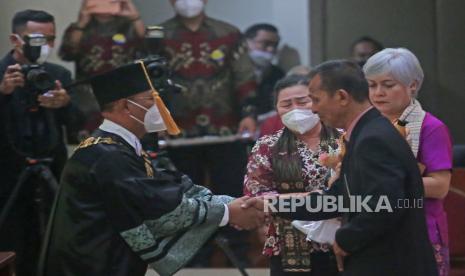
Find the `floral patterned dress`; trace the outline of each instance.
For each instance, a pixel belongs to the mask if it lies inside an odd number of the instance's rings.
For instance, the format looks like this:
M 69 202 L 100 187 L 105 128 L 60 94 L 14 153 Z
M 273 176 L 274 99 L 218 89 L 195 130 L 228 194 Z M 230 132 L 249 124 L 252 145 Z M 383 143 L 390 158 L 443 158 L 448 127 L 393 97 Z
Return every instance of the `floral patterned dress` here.
M 257 196 L 269 194 L 278 194 L 310 192 L 316 190 L 322 190 L 325 186 L 325 179 L 329 169 L 321 165 L 318 161 L 319 157 L 323 152 L 319 147 L 317 151 L 310 150 L 303 141 L 297 140 L 297 149 L 302 161 L 302 176 L 303 182 L 289 183 L 278 183 L 275 179 L 272 167 L 272 151 L 274 146 L 284 131 L 282 129 L 274 134 L 262 136 L 256 143 L 252 150 L 247 167 L 247 172 L 244 182 L 244 195 Z M 310 253 L 317 251 L 329 252 L 330 245 L 307 241 L 305 235 L 291 225 L 291 221 L 276 217 L 272 223 L 268 225 L 268 229 L 264 247 L 263 254 L 270 257 L 281 255 L 283 270 L 290 272 L 299 272 L 310 271 Z

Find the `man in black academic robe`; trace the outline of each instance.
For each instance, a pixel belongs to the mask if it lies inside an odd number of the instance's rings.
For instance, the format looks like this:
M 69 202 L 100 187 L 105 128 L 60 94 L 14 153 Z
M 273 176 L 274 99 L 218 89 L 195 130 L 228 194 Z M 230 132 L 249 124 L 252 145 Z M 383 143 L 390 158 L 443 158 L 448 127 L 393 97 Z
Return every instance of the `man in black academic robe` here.
M 97 131 L 80 145 L 65 166 L 61 180 L 61 187 L 56 204 L 45 250 L 43 276 L 76 276 L 80 275 L 97 276 L 109 275 L 116 276 L 143 276 L 149 264 L 161 275 L 171 275 L 187 263 L 201 246 L 220 227 L 228 223 L 247 229 L 259 226 L 263 220 L 263 212 L 253 208 L 245 209 L 240 206 L 246 198 L 235 199 L 228 196 L 214 196 L 208 189 L 193 184 L 188 177 L 178 172 L 154 170 L 147 155 L 142 149 L 139 138 L 148 132 L 155 132 L 167 129 L 170 134 L 175 134 L 179 131 L 157 94 L 151 87 L 150 78 L 143 63 L 134 63 L 95 77 L 90 81 L 105 120 Z

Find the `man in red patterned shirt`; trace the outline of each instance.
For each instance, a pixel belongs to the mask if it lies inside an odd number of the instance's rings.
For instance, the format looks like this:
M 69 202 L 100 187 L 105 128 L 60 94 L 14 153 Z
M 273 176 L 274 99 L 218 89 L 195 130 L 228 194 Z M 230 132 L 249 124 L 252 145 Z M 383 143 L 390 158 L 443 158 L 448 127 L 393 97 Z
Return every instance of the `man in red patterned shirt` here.
M 65 31 L 59 51 L 59 55 L 63 60 L 75 62 L 76 76 L 77 80 L 85 79 L 95 75 L 110 71 L 118 67 L 131 62 L 143 51 L 143 47 L 141 47 L 145 33 L 145 28 L 138 11 L 132 0 L 122 0 L 119 2 L 121 7 L 118 13 L 114 14 L 96 12 L 92 7 L 89 0 L 82 0 L 81 8 L 79 12 L 78 20 L 74 23 L 70 24 Z M 103 118 L 101 117 L 100 110 L 89 85 L 80 85 L 75 88 L 74 99 L 86 115 L 86 124 L 85 129 L 90 132 L 94 131 L 100 124 Z
M 247 132 L 253 135 L 256 131 L 255 108 L 255 91 L 256 85 L 253 65 L 248 55 L 245 41 L 237 28 L 224 22 L 206 16 L 204 12 L 206 0 L 170 0 L 176 13 L 175 17 L 163 23 L 164 33 L 161 50 L 168 59 L 173 72 L 172 80 L 183 87 L 182 92 L 166 95 L 170 110 L 184 137 L 226 136 Z M 247 160 L 246 148 L 243 143 L 237 141 L 212 145 L 188 146 L 169 149 L 169 154 L 178 169 L 191 177 L 195 183 L 208 183 L 207 174 L 213 190 L 218 193 L 239 197 L 242 193 L 243 177 Z

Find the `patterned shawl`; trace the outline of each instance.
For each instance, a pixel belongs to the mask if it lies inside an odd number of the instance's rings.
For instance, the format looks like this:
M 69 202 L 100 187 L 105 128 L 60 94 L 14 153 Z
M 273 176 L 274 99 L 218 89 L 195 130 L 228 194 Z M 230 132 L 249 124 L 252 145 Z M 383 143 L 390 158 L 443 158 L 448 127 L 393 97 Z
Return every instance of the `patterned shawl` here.
M 408 107 L 407 107 L 399 118 L 399 120 L 406 121 L 407 123 L 406 128 L 408 129 L 408 133 L 406 138 L 411 147 L 413 153 L 416 158 L 418 153 L 419 148 L 421 128 L 423 121 L 425 117 L 426 113 L 422 108 L 420 104 L 415 98 Z

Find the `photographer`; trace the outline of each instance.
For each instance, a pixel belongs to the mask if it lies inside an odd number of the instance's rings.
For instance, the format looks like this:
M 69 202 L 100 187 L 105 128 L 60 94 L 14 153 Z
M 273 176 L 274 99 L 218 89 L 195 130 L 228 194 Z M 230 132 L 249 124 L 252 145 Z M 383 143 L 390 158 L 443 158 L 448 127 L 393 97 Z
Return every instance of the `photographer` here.
M 67 157 L 67 153 L 62 133 L 62 127 L 66 125 L 68 132 L 79 125 L 80 112 L 70 103 L 70 98 L 64 87 L 71 82 L 71 72 L 60 66 L 45 62 L 54 45 L 55 35 L 55 25 L 53 16 L 44 11 L 26 10 L 15 14 L 12 23 L 12 33 L 9 40 L 13 45 L 13 50 L 0 60 L 0 173 L 1 177 L 0 194 L 0 210 L 4 212 L 6 203 L 13 197 L 14 204 L 0 227 L 0 251 L 15 251 L 17 255 L 17 276 L 35 274 L 38 249 L 40 245 L 39 221 L 36 200 L 36 189 L 43 184 L 39 177 L 33 175 L 24 182 L 17 196 L 11 196 L 15 186 L 22 182 L 17 180 L 25 168 L 33 166 L 28 160 L 40 160 L 47 158 L 51 160 L 49 166 L 55 178 L 59 177 Z M 41 209 L 53 195 L 43 196 Z M 46 209 L 41 211 L 46 214 Z

